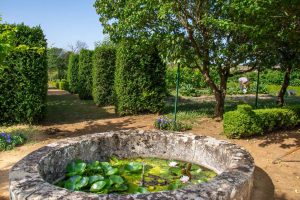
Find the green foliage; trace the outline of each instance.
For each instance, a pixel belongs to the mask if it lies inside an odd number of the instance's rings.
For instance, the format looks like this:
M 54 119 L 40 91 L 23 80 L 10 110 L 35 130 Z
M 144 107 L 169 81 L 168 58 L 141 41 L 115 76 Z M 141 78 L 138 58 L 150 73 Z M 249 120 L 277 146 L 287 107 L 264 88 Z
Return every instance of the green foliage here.
M 79 82 L 78 78 L 79 78 L 78 72 L 79 68 L 79 55 L 72 53 L 71 53 L 69 57 L 68 70 L 67 74 L 67 78 L 69 85 L 69 91 L 72 93 L 77 93 L 78 91 L 78 86 Z
M 61 48 L 51 47 L 53 48 L 48 49 L 47 55 L 48 67 L 49 72 L 53 73 L 53 71 L 55 71 L 58 73 L 54 73 L 58 76 L 54 77 L 49 77 L 51 81 L 51 78 L 58 79 L 66 79 L 67 77 L 67 73 L 68 63 L 70 52 L 68 52 Z
M 196 88 L 203 88 L 207 87 L 207 85 L 203 79 L 199 70 L 200 69 L 194 69 L 186 67 L 181 67 L 180 70 L 180 85 L 191 85 L 191 87 Z M 175 88 L 176 86 L 176 81 L 177 67 L 168 67 L 166 73 L 166 80 L 167 88 L 170 89 Z
M 78 92 L 80 99 L 88 100 L 86 99 L 92 99 L 92 71 L 93 65 L 92 61 L 93 55 L 93 51 L 87 50 L 88 49 L 83 49 L 80 51 L 79 60 L 78 79 Z
M 93 99 L 97 106 L 113 105 L 114 103 L 114 75 L 115 71 L 116 53 L 116 49 L 114 45 L 112 44 L 103 43 L 95 49 L 93 60 Z
M 24 144 L 26 142 L 27 138 L 24 134 L 21 133 L 17 134 L 9 134 L 2 132 L 0 135 L 0 151 L 10 150 L 17 146 Z
M 17 49 L 6 55 L 4 60 L 0 67 L 0 124 L 15 123 L 34 123 L 40 120 L 44 117 L 46 105 L 47 85 L 47 57 L 45 49 L 47 45 L 45 37 L 40 27 L 35 27 L 31 28 L 22 24 L 18 25 L 12 25 L 10 26 L 17 29 L 11 45 Z M 0 33 L 4 30 L 1 28 Z
M 160 111 L 164 106 L 166 94 L 165 73 L 165 66 L 158 54 L 156 47 L 151 45 L 144 45 L 142 48 L 138 45 L 134 45 L 127 42 L 122 42 L 119 46 L 117 52 L 115 79 L 116 107 L 118 114 L 123 115 L 134 114 L 146 112 L 152 112 L 152 113 Z
M 160 130 L 178 131 L 183 131 L 190 130 L 192 129 L 191 125 L 187 125 L 177 121 L 175 123 L 175 121 L 170 119 L 165 116 L 162 116 L 157 118 L 154 123 L 155 128 L 159 129 Z
M 100 194 L 136 194 L 177 189 L 185 187 L 189 185 L 198 184 L 202 182 L 206 182 L 217 175 L 216 173 L 201 166 L 180 161 L 172 161 L 153 158 L 141 158 L 123 159 L 121 160 L 115 157 L 112 157 L 109 162 L 105 162 L 93 161 L 89 163 L 86 163 L 80 160 L 73 161 L 67 165 L 65 179 L 56 183 L 56 185 L 70 190 L 90 192 Z M 183 181 L 181 180 L 184 175 L 189 180 Z M 187 174 L 192 175 L 188 178 Z M 113 171 L 115 172 L 113 174 L 109 173 Z
M 278 108 L 262 109 L 252 110 L 252 107 L 248 105 L 239 105 L 237 110 L 224 113 L 224 132 L 227 137 L 232 138 L 243 138 L 259 134 L 263 134 L 270 131 L 278 129 L 287 128 L 291 128 L 299 123 L 299 114 L 290 108 Z
M 68 87 L 68 82 L 64 79 L 60 80 L 59 83 L 58 87 L 60 90 L 64 90 L 68 91 L 69 85 Z

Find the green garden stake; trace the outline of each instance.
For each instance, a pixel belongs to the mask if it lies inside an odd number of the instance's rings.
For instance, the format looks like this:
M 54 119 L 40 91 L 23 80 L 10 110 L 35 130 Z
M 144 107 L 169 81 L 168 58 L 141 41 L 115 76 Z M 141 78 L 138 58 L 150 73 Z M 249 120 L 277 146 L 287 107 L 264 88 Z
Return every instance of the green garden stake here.
M 178 98 L 179 87 L 180 71 L 180 67 L 179 63 L 177 67 L 176 82 L 176 94 L 175 99 L 174 114 L 174 122 L 176 125 L 177 118 L 177 114 Z
M 259 81 L 260 77 L 260 67 L 258 67 L 257 80 L 256 95 L 255 104 L 255 108 L 259 107 L 258 106 L 258 98 L 259 86 L 260 82 L 259 84 L 260 79 Z

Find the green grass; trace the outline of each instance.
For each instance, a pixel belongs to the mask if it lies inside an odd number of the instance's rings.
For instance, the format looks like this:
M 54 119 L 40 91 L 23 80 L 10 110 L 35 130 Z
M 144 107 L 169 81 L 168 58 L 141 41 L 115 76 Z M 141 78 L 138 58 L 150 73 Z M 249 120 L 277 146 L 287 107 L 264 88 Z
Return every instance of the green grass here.
M 277 94 L 280 90 L 281 86 L 279 85 L 267 85 L 267 89 L 269 93 L 269 94 L 273 95 L 277 95 Z M 296 92 L 296 96 L 300 96 L 300 86 L 290 86 L 286 89 L 289 90 L 295 90 Z
M 77 95 L 64 94 L 62 95 L 48 95 L 47 111 L 46 118 L 42 124 L 55 124 L 72 123 L 90 120 L 107 119 L 116 117 L 113 107 L 104 107 L 106 108 L 97 107 L 92 100 L 87 100 L 83 101 L 79 99 Z

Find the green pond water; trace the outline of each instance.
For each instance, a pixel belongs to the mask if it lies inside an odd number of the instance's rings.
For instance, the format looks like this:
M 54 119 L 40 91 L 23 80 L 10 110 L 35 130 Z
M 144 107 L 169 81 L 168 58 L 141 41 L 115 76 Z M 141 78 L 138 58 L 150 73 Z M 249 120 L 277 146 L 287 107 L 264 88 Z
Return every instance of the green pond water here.
M 107 162 L 94 161 L 89 163 L 80 160 L 76 160 L 69 163 L 66 169 L 66 173 L 64 178 L 56 182 L 55 185 L 71 190 L 89 192 L 101 194 L 117 193 L 120 194 L 132 194 L 154 192 L 179 189 L 191 184 L 197 184 L 208 181 L 217 175 L 215 172 L 204 167 L 198 165 L 180 161 L 172 160 L 167 160 L 155 158 L 140 158 L 120 159 L 113 157 Z

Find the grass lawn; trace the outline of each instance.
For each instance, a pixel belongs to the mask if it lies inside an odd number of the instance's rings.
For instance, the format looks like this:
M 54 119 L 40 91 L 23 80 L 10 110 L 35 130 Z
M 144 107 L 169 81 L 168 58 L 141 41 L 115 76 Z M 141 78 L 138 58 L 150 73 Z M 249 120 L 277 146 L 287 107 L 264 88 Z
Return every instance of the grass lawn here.
M 269 94 L 273 95 L 277 95 L 277 94 L 281 87 L 280 85 L 267 85 L 267 89 L 269 93 Z M 300 96 L 300 86 L 290 86 L 286 89 L 291 90 L 297 91 L 296 92 L 296 96 Z

